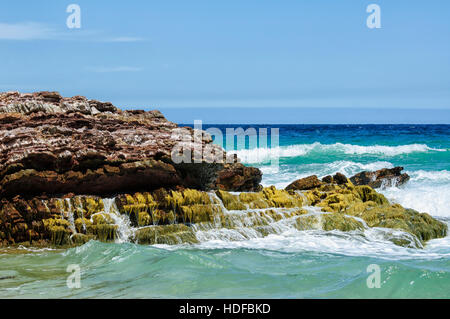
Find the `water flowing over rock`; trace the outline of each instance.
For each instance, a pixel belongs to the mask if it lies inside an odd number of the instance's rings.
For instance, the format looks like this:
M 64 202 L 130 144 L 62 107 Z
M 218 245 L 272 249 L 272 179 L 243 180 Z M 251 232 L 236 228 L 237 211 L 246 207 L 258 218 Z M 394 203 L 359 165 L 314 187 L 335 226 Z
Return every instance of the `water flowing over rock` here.
M 366 230 L 376 227 L 389 240 L 398 245 L 420 249 L 427 240 L 447 236 L 447 225 L 436 220 L 427 214 L 404 208 L 397 204 L 390 204 L 386 198 L 368 186 L 358 186 L 348 183 L 344 185 L 328 184 L 306 191 L 289 191 L 268 187 L 259 192 L 232 193 L 220 190 L 206 192 L 192 189 L 176 190 L 159 189 L 152 192 L 121 194 L 113 198 L 70 194 L 65 198 L 39 198 L 27 199 L 17 196 L 11 200 L 3 199 L 0 203 L 0 242 L 6 245 L 22 243 L 38 246 L 69 246 L 82 244 L 93 239 L 103 241 L 129 241 L 141 244 L 192 244 L 216 239 L 232 241 L 248 240 L 291 231 L 318 230 L 329 231 L 333 230 L 358 232 L 363 237 Z M 393 229 L 391 233 L 382 229 Z
M 226 190 L 251 191 L 260 190 L 261 173 L 258 169 L 245 166 L 239 163 L 209 163 L 204 160 L 200 163 L 174 163 L 171 156 L 173 148 L 185 138 L 176 124 L 167 121 L 159 111 L 121 111 L 110 103 L 91 100 L 81 96 L 65 98 L 56 92 L 39 92 L 30 94 L 10 93 L 0 94 L 0 197 L 13 197 L 18 194 L 32 196 L 45 194 L 49 195 L 70 193 L 102 195 L 180 186 L 205 190 L 219 188 Z M 211 136 L 204 131 L 200 136 L 200 140 L 193 140 L 192 148 L 203 150 L 207 147 L 215 151 L 223 151 L 217 146 L 212 144 Z M 192 128 L 184 128 L 184 132 L 193 133 Z
M 350 178 L 351 182 L 355 185 L 367 185 L 373 188 L 383 188 L 393 186 L 399 186 L 405 184 L 410 178 L 409 174 L 404 173 L 402 174 L 403 167 L 397 167 L 390 169 L 386 168 L 372 172 L 368 171 L 364 171 L 357 174 Z

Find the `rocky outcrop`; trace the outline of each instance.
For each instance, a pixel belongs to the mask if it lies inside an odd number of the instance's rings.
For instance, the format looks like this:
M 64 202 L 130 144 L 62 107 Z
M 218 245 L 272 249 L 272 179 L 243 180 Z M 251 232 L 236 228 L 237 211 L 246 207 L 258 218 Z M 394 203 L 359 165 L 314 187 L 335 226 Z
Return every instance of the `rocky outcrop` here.
M 402 174 L 403 167 L 397 167 L 390 169 L 386 168 L 372 172 L 368 171 L 364 171 L 357 174 L 350 178 L 351 182 L 355 185 L 367 185 L 373 188 L 381 188 L 393 186 L 399 186 L 405 184 L 410 178 L 408 174 L 404 173 Z
M 166 120 L 159 111 L 121 111 L 110 103 L 91 100 L 81 96 L 65 98 L 55 92 L 42 92 L 27 94 L 12 92 L 0 94 L 0 197 L 11 198 L 19 194 L 23 196 L 53 195 L 70 193 L 103 195 L 125 192 L 143 191 L 161 188 L 187 187 L 205 190 L 218 188 L 226 190 L 253 191 L 260 189 L 261 173 L 258 169 L 245 166 L 237 162 L 231 163 L 217 163 L 209 162 L 202 158 L 200 163 L 175 163 L 172 159 L 173 148 L 186 138 L 186 133 L 193 135 L 194 130 L 186 127 L 182 133 L 177 125 Z M 207 147 L 217 152 L 223 150 L 213 144 L 210 134 L 202 132 L 199 140 L 192 138 L 191 148 L 202 151 Z
M 204 132 L 195 132 L 200 138 L 187 141 L 186 135 L 194 135 L 194 130 L 186 127 L 182 133 L 177 125 L 168 121 L 157 111 L 122 111 L 110 104 L 80 97 L 64 98 L 54 92 L 23 94 L 13 92 L 0 95 L 0 245 L 67 246 L 79 245 L 93 239 L 103 241 L 126 240 L 141 244 L 167 244 L 196 243 L 203 240 L 216 239 L 217 234 L 228 240 L 242 240 L 282 233 L 288 226 L 297 230 L 335 230 L 360 232 L 361 236 L 368 227 L 387 229 L 386 238 L 398 245 L 420 248 L 428 240 L 445 236 L 448 226 L 428 215 L 390 203 L 385 197 L 366 185 L 355 185 L 341 174 L 325 177 L 321 182 L 316 175 L 297 180 L 282 191 L 273 187 L 261 188 L 261 173 L 257 168 L 247 167 L 235 160 L 230 163 L 212 162 L 204 158 L 195 163 L 196 155 L 206 149 L 220 154 L 223 150 L 212 144 L 212 138 Z M 193 163 L 174 161 L 173 150 L 179 144 L 191 146 L 194 152 L 187 156 Z M 400 174 L 401 170 L 359 175 L 355 183 L 370 178 L 373 182 Z
M 340 185 L 347 184 L 348 180 L 346 176 L 340 173 L 336 173 L 333 177 L 332 175 L 326 176 L 320 181 L 316 175 L 314 175 L 299 179 L 295 181 L 288 185 L 285 189 L 288 190 L 308 190 L 316 188 L 324 184 L 328 184 L 333 183 Z
M 295 181 L 288 185 L 285 189 L 288 190 L 307 190 L 312 189 L 318 187 L 322 185 L 322 183 L 315 174 L 304 178 L 299 179 Z
M 333 176 L 329 175 L 322 178 L 322 182 L 327 184 L 334 183 L 341 185 L 348 183 L 348 181 L 347 177 L 343 174 L 338 172 Z
M 347 183 L 348 181 L 347 177 L 343 174 L 338 172 L 333 177 L 333 182 L 339 185 L 343 185 Z

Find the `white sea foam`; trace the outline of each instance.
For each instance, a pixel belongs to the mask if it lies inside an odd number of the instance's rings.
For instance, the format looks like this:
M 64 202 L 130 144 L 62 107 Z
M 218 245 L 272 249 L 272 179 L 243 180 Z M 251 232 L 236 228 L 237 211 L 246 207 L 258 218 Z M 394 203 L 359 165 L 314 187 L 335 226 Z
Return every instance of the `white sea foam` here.
M 407 172 L 411 177 L 414 181 L 418 182 L 439 183 L 445 184 L 450 183 L 450 171 L 446 170 L 436 171 L 431 171 L 419 170 L 417 171 L 407 171 Z
M 411 176 L 411 180 L 406 184 L 400 187 L 391 187 L 380 191 L 392 202 L 398 203 L 405 207 L 411 208 L 422 212 L 426 212 L 434 216 L 450 217 L 450 172 L 446 170 L 440 171 L 425 171 L 422 170 L 418 171 L 406 172 Z
M 413 144 L 394 146 L 385 146 L 381 145 L 367 146 L 363 146 L 347 144 L 343 144 L 337 143 L 336 147 L 344 149 L 345 154 L 378 154 L 388 156 L 395 156 L 405 154 L 420 152 L 427 152 L 432 151 L 443 152 L 447 149 L 438 149 L 429 147 L 424 144 Z
M 280 146 L 272 148 L 262 148 L 246 149 L 235 151 L 231 151 L 228 153 L 234 153 L 245 163 L 263 163 L 275 158 L 287 158 L 304 156 L 313 153 L 331 153 L 353 155 L 381 155 L 391 157 L 403 154 L 427 152 L 444 152 L 448 150 L 444 149 L 431 148 L 425 144 L 413 144 L 393 146 L 378 145 L 366 146 L 339 143 L 331 144 L 322 144 L 318 142 L 311 144 L 300 144 L 285 146 Z
M 317 252 L 335 254 L 340 254 L 350 256 L 364 256 L 381 258 L 386 259 L 427 259 L 450 258 L 450 237 L 439 239 L 429 241 L 423 249 L 400 247 L 385 238 L 384 234 L 395 230 L 376 228 L 371 228 L 363 231 L 352 231 L 348 232 L 315 230 L 300 231 L 293 229 L 280 234 L 272 234 L 268 236 L 260 238 L 252 238 L 248 240 L 234 241 L 219 239 L 206 241 L 194 246 L 195 248 L 206 249 L 236 249 L 240 248 L 251 249 L 260 249 L 287 252 Z M 180 246 L 180 248 L 186 248 L 186 246 Z

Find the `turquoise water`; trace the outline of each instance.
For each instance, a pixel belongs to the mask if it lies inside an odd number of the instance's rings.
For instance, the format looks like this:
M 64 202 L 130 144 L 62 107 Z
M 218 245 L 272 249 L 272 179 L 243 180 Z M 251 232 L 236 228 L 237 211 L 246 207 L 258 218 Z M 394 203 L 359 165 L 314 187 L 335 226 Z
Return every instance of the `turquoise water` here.
M 9 275 L 14 275 L 15 279 L 2 280 L 0 291 L 2 297 L 18 298 L 53 297 L 98 298 L 284 298 L 326 298 L 331 297 L 348 298 L 409 297 L 413 298 L 450 297 L 450 257 L 422 258 L 395 260 L 312 251 L 287 252 L 282 249 L 232 248 L 201 249 L 193 247 L 172 250 L 126 243 L 120 244 L 109 244 L 90 242 L 82 247 L 60 252 L 40 252 L 23 255 L 0 256 L 0 266 L 9 268 Z M 81 268 L 81 289 L 68 289 L 66 285 L 67 274 L 64 267 L 69 264 L 79 264 Z M 366 283 L 368 274 L 366 270 L 369 264 L 378 264 L 381 269 L 381 288 L 368 289 Z
M 301 231 L 287 228 L 282 232 L 262 238 L 251 238 L 243 240 L 228 240 L 219 236 L 208 238 L 204 236 L 200 244 L 173 246 L 140 246 L 125 242 L 108 244 L 92 241 L 80 247 L 66 250 L 32 250 L 24 248 L 16 250 L 6 249 L 0 250 L 0 297 L 15 298 L 37 298 L 60 297 L 85 298 L 342 298 L 450 298 L 450 237 L 430 241 L 422 250 L 396 246 L 382 236 L 384 229 L 369 229 L 351 232 L 313 230 Z M 381 191 L 392 201 L 428 213 L 450 225 L 450 126 L 280 126 L 280 146 L 276 149 L 237 150 L 238 155 L 245 161 L 261 168 L 264 173 L 263 184 L 283 187 L 297 178 L 313 174 L 320 177 L 340 171 L 349 176 L 363 170 L 402 165 L 411 176 L 411 180 L 403 187 L 390 187 Z M 66 284 L 67 274 L 66 269 L 69 264 L 79 264 L 81 271 L 81 289 L 69 289 Z M 380 266 L 381 288 L 367 288 L 368 273 L 367 267 L 373 264 Z M 280 155 L 280 167 L 278 173 L 270 163 L 276 154 Z

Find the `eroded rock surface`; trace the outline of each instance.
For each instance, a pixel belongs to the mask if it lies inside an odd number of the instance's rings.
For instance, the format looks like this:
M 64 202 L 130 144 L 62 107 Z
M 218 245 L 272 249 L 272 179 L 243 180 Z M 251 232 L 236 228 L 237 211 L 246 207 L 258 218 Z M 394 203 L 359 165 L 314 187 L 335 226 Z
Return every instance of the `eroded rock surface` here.
M 13 197 L 19 194 L 29 196 L 73 193 L 78 194 L 94 194 L 101 195 L 180 186 L 205 190 L 219 188 L 226 190 L 251 191 L 260 190 L 261 173 L 258 169 L 245 166 L 239 163 L 226 164 L 220 163 L 183 163 L 177 164 L 172 161 L 171 153 L 174 148 L 184 137 L 177 125 L 166 120 L 159 111 L 121 111 L 110 103 L 91 100 L 81 96 L 65 98 L 55 92 L 40 92 L 29 94 L 12 92 L 0 94 L 0 197 Z M 193 144 L 201 144 L 199 149 L 203 150 L 207 146 L 213 150 L 219 150 L 218 146 L 212 144 L 211 136 L 203 131 L 199 141 L 193 139 Z M 184 131 L 193 132 L 189 127 Z

